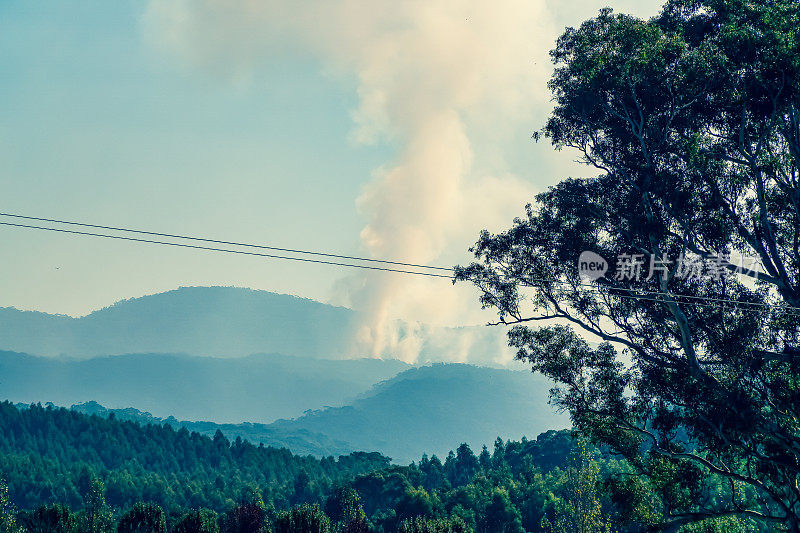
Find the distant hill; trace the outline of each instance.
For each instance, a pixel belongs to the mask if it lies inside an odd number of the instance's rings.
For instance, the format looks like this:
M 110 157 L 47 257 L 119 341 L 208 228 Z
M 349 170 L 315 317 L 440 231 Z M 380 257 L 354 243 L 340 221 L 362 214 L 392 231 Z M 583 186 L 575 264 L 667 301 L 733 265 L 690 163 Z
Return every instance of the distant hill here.
M 85 360 L 56 359 L 0 351 L 0 397 L 17 402 L 50 402 L 64 406 L 91 401 L 113 408 L 136 407 L 162 417 L 172 416 L 188 420 L 212 420 L 216 422 L 271 422 L 279 418 L 295 417 L 310 409 L 344 405 L 379 381 L 385 380 L 410 367 L 401 361 L 370 359 L 348 360 L 309 359 L 276 355 L 257 355 L 231 359 L 165 354 L 142 354 L 102 357 Z
M 172 291 L 122 301 L 80 318 L 19 310 L 12 308 L 0 308 L 0 349 L 44 356 L 65 356 L 80 358 L 138 353 L 182 353 L 201 356 L 238 357 L 259 353 L 279 353 L 284 355 L 311 358 L 340 359 L 367 357 L 400 358 L 389 349 L 380 354 L 360 353 L 354 343 L 355 332 L 360 323 L 359 314 L 352 310 L 293 296 L 234 287 L 184 287 Z M 418 338 L 412 345 L 420 345 L 419 362 L 456 360 L 481 364 L 495 364 L 510 353 L 502 329 L 481 326 L 447 328 L 397 321 L 397 334 L 400 339 L 413 335 Z
M 346 343 L 354 326 L 355 314 L 350 310 L 298 297 L 240 288 L 220 287 L 185 287 L 173 291 L 122 301 L 80 318 L 34 312 L 25 312 L 10 308 L 0 308 L 0 349 L 46 356 L 68 355 L 75 357 L 87 357 L 136 353 L 184 353 L 199 355 L 236 357 L 259 353 L 279 353 L 296 356 L 337 358 L 346 357 Z
M 457 443 L 466 442 L 475 449 L 493 442 L 498 435 L 504 438 L 533 437 L 548 430 L 570 427 L 568 416 L 556 413 L 547 403 L 551 381 L 529 372 L 487 368 L 461 364 L 435 364 L 428 366 L 410 369 L 381 384 L 348 406 L 316 410 L 293 420 L 281 420 L 267 426 L 290 433 L 303 429 L 311 432 L 324 434 L 334 440 L 349 442 L 353 450 L 379 451 L 399 463 L 408 463 L 424 453 L 446 454 Z

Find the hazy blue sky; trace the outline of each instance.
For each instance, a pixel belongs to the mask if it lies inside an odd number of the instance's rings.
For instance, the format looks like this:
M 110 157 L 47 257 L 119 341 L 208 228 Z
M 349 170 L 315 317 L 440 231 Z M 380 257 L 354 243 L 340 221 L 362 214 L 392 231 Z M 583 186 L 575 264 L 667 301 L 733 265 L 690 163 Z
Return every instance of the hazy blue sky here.
M 143 45 L 140 24 L 144 2 L 126 1 L 49 2 L 5 1 L 0 8 L 0 95 L 0 195 L 3 211 L 157 229 L 355 252 L 361 223 L 352 205 L 371 169 L 391 154 L 391 146 L 356 147 L 346 141 L 351 125 L 348 112 L 357 102 L 353 88 L 324 78 L 318 65 L 292 56 L 269 65 L 259 86 L 243 87 L 181 72 Z M 78 314 L 118 299 L 190 284 L 236 284 L 323 297 L 336 271 L 259 260 L 66 237 L 0 228 L 4 262 L 0 268 L 0 304 Z
M 59 1 L 3 0 L 0 13 L 0 211 L 262 243 L 446 264 L 469 260 L 466 251 L 479 228 L 500 229 L 520 213 L 529 196 L 567 174 L 573 154 L 557 154 L 546 144 L 535 145 L 529 138 L 547 114 L 545 54 L 556 28 L 579 21 L 607 2 L 523 3 L 510 0 L 496 4 L 503 17 L 486 10 L 488 3 L 463 2 L 464 28 L 451 24 L 462 12 L 430 9 L 418 3 L 374 2 L 363 14 L 352 1 L 302 2 L 303 13 L 293 11 L 298 4 L 270 0 L 251 12 L 243 4 L 220 17 L 209 2 L 117 0 Z M 346 303 L 394 301 L 413 293 L 427 294 L 429 285 L 395 285 L 364 297 L 348 293 L 387 279 L 357 276 L 340 269 L 58 235 L 0 227 L 0 305 L 78 315 L 120 299 L 187 285 L 239 285 Z M 382 312 L 407 314 L 426 306 L 422 295 Z M 654 14 L 657 2 L 628 2 L 619 8 Z M 496 42 L 507 35 L 531 40 L 531 52 L 512 39 Z M 444 155 L 426 147 L 441 142 Z M 476 200 L 492 204 L 482 213 Z M 526 11 L 518 17 L 512 13 L 518 4 Z M 465 44 L 476 48 L 459 55 Z

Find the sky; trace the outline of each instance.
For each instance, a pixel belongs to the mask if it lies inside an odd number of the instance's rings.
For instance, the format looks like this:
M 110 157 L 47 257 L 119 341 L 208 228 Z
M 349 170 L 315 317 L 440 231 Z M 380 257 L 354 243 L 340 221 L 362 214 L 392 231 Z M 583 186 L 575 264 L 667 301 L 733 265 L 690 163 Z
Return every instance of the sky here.
M 546 84 L 551 68 L 547 53 L 565 26 L 578 24 L 605 5 L 643 17 L 657 14 L 659 2 L 572 0 L 425 1 L 279 0 L 121 0 L 117 1 L 3 0 L 0 10 L 0 212 L 445 266 L 470 262 L 468 250 L 482 228 L 497 232 L 509 226 L 533 195 L 565 177 L 592 174 L 574 162 L 577 153 L 557 152 L 546 142 L 534 143 L 530 134 L 542 126 L 552 105 Z M 472 288 L 394 274 L 363 273 L 344 269 L 0 227 L 0 305 L 80 316 L 119 300 L 192 285 L 234 285 L 297 295 L 364 310 L 371 320 L 364 324 L 361 340 L 379 350 L 391 341 L 390 324 L 394 317 L 453 326 L 485 322 Z

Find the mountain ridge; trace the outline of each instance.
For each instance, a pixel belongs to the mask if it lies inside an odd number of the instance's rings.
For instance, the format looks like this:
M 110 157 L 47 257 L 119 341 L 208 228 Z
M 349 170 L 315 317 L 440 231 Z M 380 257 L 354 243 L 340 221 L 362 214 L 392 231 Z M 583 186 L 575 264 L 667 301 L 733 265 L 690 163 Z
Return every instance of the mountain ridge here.
M 344 358 L 349 355 L 348 344 L 355 321 L 354 311 L 321 303 L 310 299 L 238 287 L 182 287 L 169 291 L 119 301 L 80 317 L 19 310 L 14 308 L 0 308 L 0 337 L 3 349 L 51 357 L 62 356 L 85 358 L 109 355 L 154 352 L 185 353 L 194 355 L 239 357 L 259 353 L 271 352 L 317 358 Z M 313 335 L 308 334 L 310 326 L 314 331 Z
M 75 317 L 0 307 L 0 349 L 43 356 L 85 359 L 95 357 L 136 353 L 182 353 L 199 356 L 238 357 L 261 353 L 276 353 L 313 359 L 400 358 L 422 362 L 443 361 L 460 361 L 499 367 L 512 358 L 502 329 L 482 326 L 440 327 L 399 320 L 392 323 L 398 345 L 386 347 L 377 353 L 357 341 L 357 333 L 368 318 L 357 311 L 301 297 L 236 287 L 182 287 L 170 291 L 122 300 L 81 317 Z M 401 355 L 401 344 L 418 347 L 413 354 Z M 412 343 L 404 341 L 413 336 Z

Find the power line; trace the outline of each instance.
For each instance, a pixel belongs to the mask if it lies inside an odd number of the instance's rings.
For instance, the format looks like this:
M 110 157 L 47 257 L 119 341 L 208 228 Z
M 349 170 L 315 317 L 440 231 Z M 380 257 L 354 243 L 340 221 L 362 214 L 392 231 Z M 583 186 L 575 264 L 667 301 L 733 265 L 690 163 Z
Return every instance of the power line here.
M 209 251 L 288 260 L 311 263 L 331 265 L 399 273 L 451 279 L 451 277 L 443 274 L 396 269 L 391 268 L 330 261 L 316 259 L 295 257 L 228 249 L 155 240 L 104 234 L 40 226 L 4 222 L 0 222 L 0 225 L 28 229 L 33 229 L 77 235 L 107 238 L 134 242 L 155 244 L 185 248 Z
M 677 301 L 674 303 L 710 308 L 724 308 L 726 304 L 743 310 L 760 311 L 767 310 L 772 308 L 796 312 L 800 312 L 800 307 L 784 306 L 728 299 L 699 296 L 682 295 L 678 294 L 643 290 L 634 288 L 618 287 L 606 284 L 606 289 L 629 293 L 627 294 L 610 294 L 617 298 L 660 303 L 668 303 L 667 297 Z M 540 278 L 527 278 L 527 281 L 541 283 L 553 283 L 562 285 L 577 286 L 591 290 L 601 295 L 607 293 L 601 290 L 600 286 L 581 282 L 573 283 L 563 280 Z M 681 299 L 691 299 L 700 301 L 681 301 Z
M 96 237 L 200 250 L 329 265 L 425 276 L 439 278 L 452 279 L 452 276 L 438 273 L 316 259 L 222 248 L 106 234 L 7 222 L 0 222 L 3 226 L 55 232 L 75 235 Z M 1 216 L 94 228 L 195 241 L 305 254 L 327 257 L 436 270 L 441 271 L 453 271 L 442 267 L 334 254 L 243 243 L 206 238 L 101 225 L 5 213 L 0 213 Z M 759 309 L 780 309 L 800 312 L 800 307 L 795 307 L 702 296 L 683 295 L 608 285 L 607 290 L 622 291 L 629 294 L 612 294 L 616 297 L 643 301 L 664 302 L 663 298 L 668 297 L 674 299 L 683 304 L 707 307 L 720 307 L 726 304 L 740 308 Z M 577 285 L 602 294 L 601 287 L 587 282 L 571 283 L 565 280 L 541 278 L 528 278 L 529 282 L 544 283 L 552 283 L 571 286 Z
M 800 311 L 800 307 L 782 306 L 772 304 L 753 302 L 747 302 L 739 300 L 704 296 L 700 296 L 684 295 L 639 289 L 607 285 L 608 289 L 618 291 L 623 291 L 630 292 L 637 291 L 641 294 L 647 295 L 668 296 L 672 298 L 681 299 L 699 300 L 704 301 L 726 304 L 726 303 L 745 307 L 758 308 L 776 308 Z M 579 285 L 590 286 L 594 286 L 583 283 Z M 692 303 L 690 302 L 678 302 L 681 303 Z
M 394 265 L 443 271 L 452 271 L 451 268 L 369 258 L 305 250 L 284 248 L 268 245 L 261 245 L 182 235 L 140 230 L 128 228 L 61 220 L 7 213 L 0 213 L 0 216 L 22 219 L 107 230 L 187 240 L 244 247 L 277 251 L 291 253 L 303 254 L 342 259 Z
M 652 301 L 665 302 L 662 300 L 642 297 L 645 296 L 653 296 L 668 297 L 674 299 L 680 299 L 699 300 L 695 302 L 678 301 L 678 303 L 711 307 L 721 307 L 718 303 L 734 305 L 738 307 L 755 308 L 774 308 L 786 310 L 800 311 L 800 307 L 782 306 L 773 304 L 753 302 L 714 297 L 686 295 L 618 286 L 608 284 L 604 287 L 610 291 L 618 291 L 630 293 L 637 293 L 644 296 L 636 296 L 613 294 L 613 296 L 621 298 L 633 298 L 645 301 Z M 582 287 L 602 293 L 601 286 L 585 282 L 572 282 L 551 278 L 525 278 L 527 281 L 537 283 L 552 283 L 562 285 L 577 286 Z

